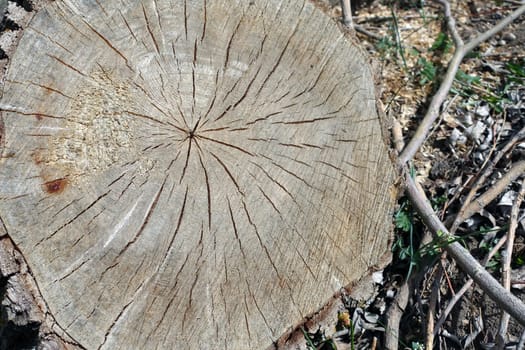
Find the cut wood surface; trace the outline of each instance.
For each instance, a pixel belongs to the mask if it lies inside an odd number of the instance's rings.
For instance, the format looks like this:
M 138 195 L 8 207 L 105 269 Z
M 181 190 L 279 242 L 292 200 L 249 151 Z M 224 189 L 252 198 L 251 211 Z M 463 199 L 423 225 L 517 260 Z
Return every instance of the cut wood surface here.
M 38 13 L 27 27 L 11 62 L 1 103 L 0 217 L 7 233 L 26 260 L 49 311 L 64 332 L 86 349 L 258 349 L 270 347 L 280 336 L 323 305 L 338 290 L 366 274 L 389 250 L 394 173 L 383 139 L 381 123 L 377 113 L 372 75 L 365 55 L 341 33 L 336 24 L 307 1 L 277 1 L 58 0 Z

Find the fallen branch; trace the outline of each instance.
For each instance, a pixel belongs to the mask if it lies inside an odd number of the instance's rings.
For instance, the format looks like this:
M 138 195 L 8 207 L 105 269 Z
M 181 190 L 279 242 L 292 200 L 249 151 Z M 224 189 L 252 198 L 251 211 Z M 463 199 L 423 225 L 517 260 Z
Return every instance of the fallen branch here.
M 467 281 L 457 293 L 453 295 L 446 307 L 441 314 L 438 320 L 434 329 L 434 336 L 436 336 L 446 320 L 455 305 L 472 285 L 474 281 L 470 276 Z M 485 267 L 492 258 L 506 242 L 507 237 L 505 234 L 498 242 L 489 252 L 482 262 Z
M 350 0 L 341 0 L 342 16 L 342 21 L 344 25 L 350 28 L 352 27 L 352 14 Z
M 504 310 L 517 320 L 521 325 L 525 326 L 525 305 L 518 298 L 502 287 L 496 279 L 481 266 L 479 262 L 459 243 L 455 240 L 455 236 L 451 235 L 433 210 L 425 194 L 410 175 L 407 169 L 405 169 L 405 175 L 406 193 L 428 229 L 437 237 L 449 239 L 452 242 L 444 247 L 448 254 L 456 261 L 463 271 L 469 275 L 484 291 L 493 300 Z
M 410 292 L 409 284 L 406 282 L 400 286 L 398 293 L 395 298 L 385 315 L 387 322 L 385 330 L 385 349 L 392 350 L 397 350 L 400 337 L 399 330 L 399 325 L 403 314 L 408 303 Z
M 500 179 L 488 190 L 473 201 L 465 208 L 462 214 L 461 218 L 461 222 L 463 222 L 482 209 L 499 195 L 511 182 L 515 180 L 525 172 L 525 161 L 521 161 L 514 164 L 512 168 Z

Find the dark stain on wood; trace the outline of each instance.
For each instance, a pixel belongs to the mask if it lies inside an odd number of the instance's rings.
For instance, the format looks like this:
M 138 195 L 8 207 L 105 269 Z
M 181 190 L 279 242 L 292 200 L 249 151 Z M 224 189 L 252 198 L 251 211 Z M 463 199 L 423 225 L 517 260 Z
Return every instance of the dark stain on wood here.
M 47 193 L 52 194 L 58 194 L 62 193 L 67 186 L 68 182 L 67 178 L 61 178 L 59 179 L 52 180 L 44 183 L 44 188 Z

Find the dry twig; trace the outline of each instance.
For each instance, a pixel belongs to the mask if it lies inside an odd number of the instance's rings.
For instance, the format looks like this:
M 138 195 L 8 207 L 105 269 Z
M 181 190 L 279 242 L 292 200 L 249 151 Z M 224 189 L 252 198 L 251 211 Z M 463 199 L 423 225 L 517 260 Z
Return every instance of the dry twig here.
M 398 344 L 400 337 L 399 330 L 399 326 L 401 318 L 408 303 L 410 291 L 409 284 L 405 282 L 399 289 L 398 293 L 395 299 L 392 303 L 385 316 L 386 316 L 387 323 L 385 331 L 385 349 L 394 350 L 398 350 Z
M 356 30 L 355 31 L 365 35 L 376 40 L 381 40 L 383 37 L 368 30 L 363 27 L 364 26 L 358 25 L 357 24 L 352 27 Z
M 462 345 L 462 349 L 467 349 L 471 344 L 477 337 L 482 330 L 483 330 L 484 326 L 481 310 L 479 310 L 479 312 L 478 317 L 474 319 L 474 330 L 467 336 Z
M 465 216 L 465 211 L 467 207 L 471 204 L 471 202 L 479 188 L 485 183 L 485 181 L 492 172 L 495 166 L 508 151 L 516 144 L 521 140 L 525 138 L 525 127 L 524 127 L 515 134 L 495 156 L 495 157 L 488 162 L 480 175 L 471 188 L 464 201 L 458 213 L 455 218 L 450 230 L 451 233 L 455 233 L 460 224 L 466 220 Z
M 517 350 L 523 350 L 525 346 L 525 328 L 522 333 L 519 341 L 517 346 Z
M 444 273 L 444 269 L 442 265 L 438 265 L 438 271 L 437 276 L 434 278 L 431 295 L 428 306 L 428 310 L 426 332 L 426 344 L 425 349 L 433 349 L 434 337 L 434 332 L 433 332 L 435 324 L 434 323 L 435 312 L 438 301 L 438 297 L 440 292 L 440 286 L 442 277 Z
M 473 201 L 463 210 L 462 217 L 462 221 L 466 220 L 476 213 L 482 209 L 499 195 L 511 182 L 515 180 L 525 172 L 525 161 L 520 161 L 515 163 L 511 169 L 488 190 Z
M 512 257 L 512 251 L 514 243 L 514 238 L 518 223 L 518 218 L 519 210 L 525 194 L 525 177 L 522 181 L 521 188 L 512 206 L 508 235 L 504 258 L 502 262 L 502 284 L 505 289 L 510 290 L 511 284 L 510 268 Z M 504 310 L 501 315 L 500 324 L 497 339 L 497 349 L 503 349 L 505 345 L 505 340 L 510 317 Z

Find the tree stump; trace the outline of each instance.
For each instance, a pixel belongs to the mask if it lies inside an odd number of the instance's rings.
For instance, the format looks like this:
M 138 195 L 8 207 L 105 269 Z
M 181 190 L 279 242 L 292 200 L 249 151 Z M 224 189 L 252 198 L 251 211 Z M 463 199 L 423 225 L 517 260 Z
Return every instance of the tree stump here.
M 26 29 L 10 65 L 1 102 L 0 220 L 5 231 L 25 259 L 47 309 L 63 332 L 85 349 L 258 349 L 270 347 L 281 335 L 324 304 L 336 291 L 365 275 L 389 250 L 394 172 L 383 139 L 381 122 L 377 114 L 372 75 L 364 53 L 343 35 L 337 25 L 307 1 L 280 1 L 58 0 L 38 13 Z

